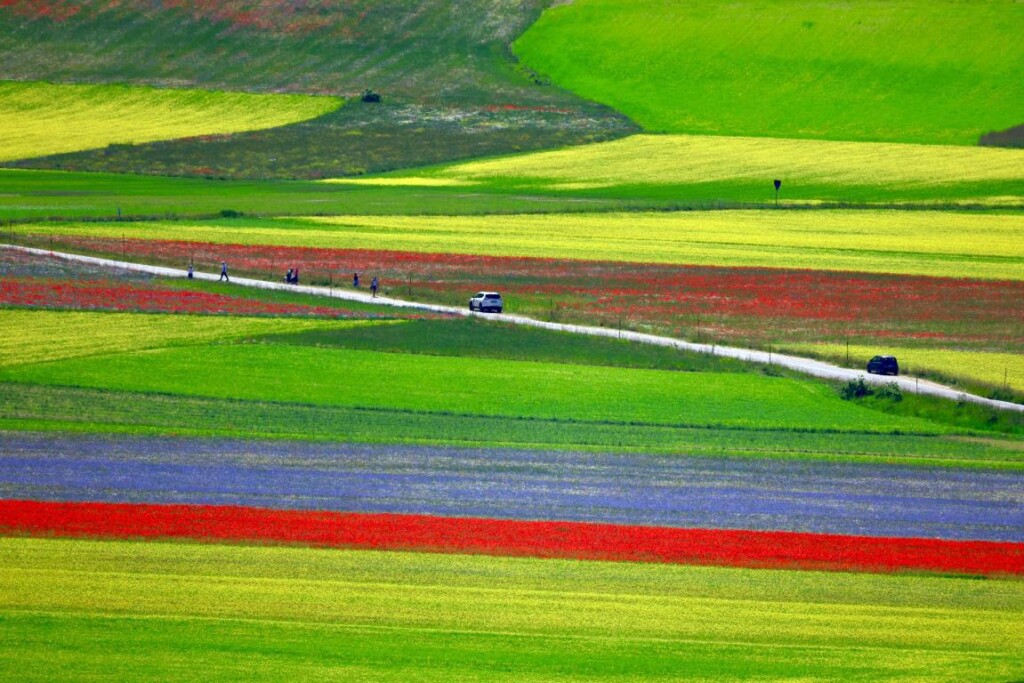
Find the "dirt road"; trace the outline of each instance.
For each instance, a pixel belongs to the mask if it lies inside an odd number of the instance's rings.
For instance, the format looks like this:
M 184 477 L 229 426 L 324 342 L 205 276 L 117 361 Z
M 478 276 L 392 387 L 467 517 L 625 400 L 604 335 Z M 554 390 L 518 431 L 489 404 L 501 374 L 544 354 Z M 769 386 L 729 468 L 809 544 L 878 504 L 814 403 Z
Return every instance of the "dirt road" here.
M 342 289 L 305 285 L 296 285 L 232 276 L 230 282 L 239 286 L 295 292 L 382 305 L 466 316 L 472 316 L 563 332 L 624 339 L 635 342 L 705 353 L 752 362 L 775 365 L 813 376 L 832 380 L 847 381 L 863 377 L 866 383 L 874 384 L 897 383 L 903 392 L 936 396 L 952 400 L 963 400 L 999 409 L 1024 412 L 1024 405 L 982 397 L 934 382 L 909 376 L 889 377 L 870 375 L 861 370 L 845 368 L 813 359 L 741 348 L 695 343 L 669 337 L 605 328 L 549 322 L 512 314 L 488 314 L 472 312 L 463 307 L 453 307 L 412 302 L 381 296 L 373 297 L 370 293 L 346 288 Z M 185 270 L 50 251 L 10 245 L 0 245 L 4 248 L 14 249 L 36 254 L 51 255 L 74 261 L 150 273 L 159 276 L 185 278 Z M 220 273 L 196 273 L 194 278 L 217 282 Z

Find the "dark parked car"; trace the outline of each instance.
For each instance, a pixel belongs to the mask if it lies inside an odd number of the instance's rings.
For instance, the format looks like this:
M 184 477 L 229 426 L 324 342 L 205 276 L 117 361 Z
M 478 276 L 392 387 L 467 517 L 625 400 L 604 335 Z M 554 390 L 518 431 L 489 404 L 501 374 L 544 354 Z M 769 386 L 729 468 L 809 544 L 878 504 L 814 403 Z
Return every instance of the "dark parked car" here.
M 895 375 L 899 375 L 899 368 L 897 360 L 894 356 L 875 356 L 867 363 L 867 372 L 872 374 Z

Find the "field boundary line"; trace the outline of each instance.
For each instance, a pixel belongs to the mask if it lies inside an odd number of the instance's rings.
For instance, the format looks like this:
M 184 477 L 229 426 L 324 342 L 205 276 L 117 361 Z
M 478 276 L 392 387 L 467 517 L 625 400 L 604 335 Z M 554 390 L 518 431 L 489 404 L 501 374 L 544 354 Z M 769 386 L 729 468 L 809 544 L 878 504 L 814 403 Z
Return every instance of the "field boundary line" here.
M 676 338 L 610 328 L 551 322 L 514 314 L 488 314 L 471 312 L 467 308 L 415 302 L 332 287 L 299 285 L 240 277 L 231 277 L 230 282 L 244 287 L 300 293 L 392 307 L 493 320 L 514 324 L 576 334 L 621 339 L 639 343 L 719 356 L 747 362 L 778 366 L 819 378 L 837 381 L 850 381 L 862 378 L 866 383 L 878 385 L 896 383 L 903 392 L 928 395 L 955 401 L 965 401 L 993 408 L 1024 413 L 1024 405 L 975 395 L 932 381 L 909 376 L 877 376 L 810 358 L 744 348 L 691 342 Z M 187 272 L 183 269 L 150 265 L 0 243 L 0 248 L 60 258 L 65 260 L 136 271 L 171 278 L 187 278 Z M 215 282 L 219 280 L 219 274 L 195 271 L 194 279 Z

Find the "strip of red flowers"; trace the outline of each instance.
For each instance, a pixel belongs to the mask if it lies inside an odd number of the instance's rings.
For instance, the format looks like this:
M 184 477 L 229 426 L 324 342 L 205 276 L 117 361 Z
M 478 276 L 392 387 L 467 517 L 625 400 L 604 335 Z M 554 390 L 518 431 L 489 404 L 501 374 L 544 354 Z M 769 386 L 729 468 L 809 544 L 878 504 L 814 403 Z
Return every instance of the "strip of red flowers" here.
M 337 308 L 267 302 L 217 294 L 137 284 L 102 281 L 63 281 L 28 279 L 0 282 L 0 305 L 39 308 L 86 310 L 135 311 L 170 313 L 207 314 L 263 315 L 345 318 L 365 318 L 371 316 Z
M 347 283 L 354 273 L 379 275 L 385 290 L 443 303 L 463 303 L 464 296 L 480 289 L 500 289 L 519 312 L 608 325 L 645 324 L 676 332 L 703 333 L 741 343 L 897 339 L 953 342 L 992 349 L 1018 348 L 1021 342 L 1018 322 L 1024 314 L 1024 282 L 766 268 L 725 267 L 366 250 L 224 244 L 74 236 L 57 238 L 57 247 L 173 265 L 195 262 L 198 269 L 216 273 L 222 260 L 227 260 L 234 272 L 278 280 L 288 267 L 298 267 L 309 281 Z
M 408 515 L 297 511 L 227 506 L 85 503 L 0 500 L 0 533 L 103 538 L 190 539 L 217 542 L 285 543 L 309 546 L 517 556 L 750 567 L 882 572 L 913 571 L 995 576 L 1024 574 L 1024 543 L 871 537 L 786 532 L 689 529 L 572 522 L 499 520 Z

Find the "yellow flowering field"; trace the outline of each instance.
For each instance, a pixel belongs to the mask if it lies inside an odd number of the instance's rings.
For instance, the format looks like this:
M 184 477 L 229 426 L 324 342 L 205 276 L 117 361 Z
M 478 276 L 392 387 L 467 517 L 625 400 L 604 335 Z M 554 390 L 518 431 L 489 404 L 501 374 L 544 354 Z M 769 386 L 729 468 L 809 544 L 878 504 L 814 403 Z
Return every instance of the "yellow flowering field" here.
M 302 331 L 310 329 L 376 323 L 363 321 L 333 321 L 286 318 L 260 318 L 93 312 L 73 312 L 14 310 L 0 310 L 0 328 L 6 332 L 0 338 L 0 367 L 57 360 L 85 356 L 206 343 L 222 339 L 234 339 L 251 335 Z
M 747 210 L 707 212 L 512 215 L 479 217 L 427 216 L 349 216 L 306 219 L 313 225 L 335 230 L 307 236 L 308 243 L 321 246 L 498 255 L 691 264 L 784 267 L 1020 280 L 1024 278 L 1024 216 L 938 212 L 859 211 L 802 211 Z
M 812 182 L 926 184 L 996 180 L 1024 179 L 1024 151 L 1010 148 L 881 142 L 848 142 L 760 137 L 733 137 L 709 135 L 636 135 L 623 139 L 521 156 L 462 164 L 443 170 L 443 177 L 474 179 L 496 177 L 539 178 L 556 182 L 634 183 L 711 182 L 736 178 L 790 178 Z
M 539 180 L 552 184 L 585 184 L 602 185 L 703 183 L 742 179 L 757 179 L 769 182 L 776 177 L 792 184 L 873 185 L 913 186 L 1012 180 L 1024 180 L 1024 150 L 983 147 L 689 135 L 637 135 L 628 138 L 567 149 L 459 164 L 437 172 L 443 177 L 464 180 L 507 178 Z
M 71 223 L 9 226 L 10 233 L 82 237 L 132 238 L 213 243 L 352 249 L 381 249 L 399 251 L 705 265 L 796 268 L 994 279 L 1024 280 L 1024 216 L 1017 214 L 961 213 L 945 211 L 821 210 L 801 211 L 737 210 L 729 211 L 687 212 L 531 214 L 475 216 L 343 216 L 261 221 L 191 222 Z
M 0 82 L 0 161 L 20 159 L 102 147 L 112 144 L 134 144 L 183 137 L 231 133 L 275 127 L 317 117 L 342 105 L 340 98 L 193 90 L 179 90 L 117 85 L 65 85 L 37 82 Z
M 875 355 L 895 355 L 900 363 L 901 373 L 916 374 L 927 371 L 966 378 L 992 386 L 1003 386 L 1005 381 L 1009 388 L 1024 392 L 1024 355 L 1020 354 L 885 346 L 850 345 L 849 352 L 852 366 L 865 367 L 868 360 Z M 847 349 L 843 344 L 798 344 L 787 345 L 786 349 L 796 352 L 812 352 L 820 356 L 845 362 Z
M 160 680 L 173 671 L 179 680 L 300 680 L 475 681 L 664 680 L 697 671 L 686 680 L 737 680 L 736 671 L 771 671 L 771 680 L 1007 681 L 1019 679 L 1022 670 L 1019 632 L 1024 584 L 1012 580 L 750 569 L 414 553 L 123 541 L 5 538 L 0 539 L 0 649 L 6 670 L 22 673 L 44 658 L 101 677 L 137 678 L 140 671 Z

